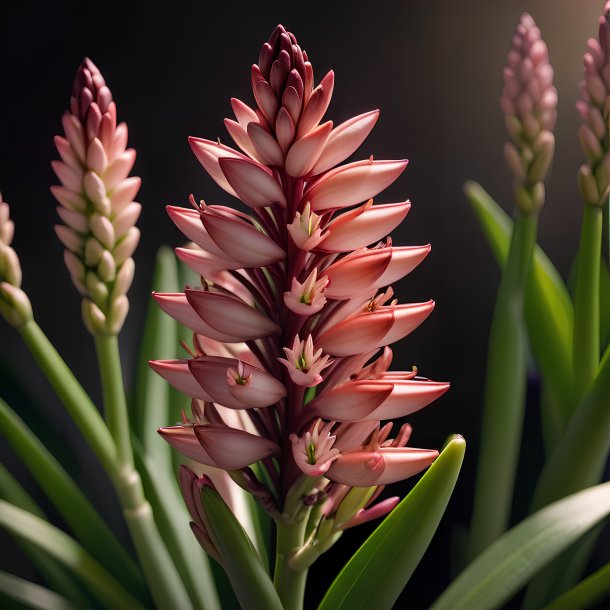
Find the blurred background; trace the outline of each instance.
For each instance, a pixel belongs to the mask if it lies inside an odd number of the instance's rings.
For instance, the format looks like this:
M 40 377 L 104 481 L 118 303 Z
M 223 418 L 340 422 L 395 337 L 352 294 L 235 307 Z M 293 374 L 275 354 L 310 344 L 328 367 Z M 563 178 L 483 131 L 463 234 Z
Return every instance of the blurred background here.
M 395 348 L 394 368 L 417 366 L 424 376 L 453 383 L 449 394 L 412 418 L 415 446 L 439 447 L 450 433 L 461 432 L 470 443 L 465 466 L 448 513 L 430 550 L 401 599 L 413 608 L 427 607 L 449 579 L 449 542 L 456 525 L 468 522 L 477 449 L 488 331 L 499 273 L 461 189 L 467 179 L 479 180 L 508 211 L 512 208 L 512 185 L 501 154 L 505 136 L 498 100 L 502 87 L 502 68 L 516 21 L 524 9 L 533 14 L 549 47 L 559 96 L 557 148 L 538 240 L 566 278 L 578 240 L 582 206 L 574 177 L 583 158 L 576 138 L 579 120 L 575 109 L 586 39 L 594 34 L 602 0 L 541 0 L 493 2 L 482 0 L 307 2 L 195 2 L 158 0 L 154 2 L 3 3 L 0 13 L 0 188 L 17 225 L 14 246 L 21 258 L 25 287 L 33 304 L 37 320 L 87 389 L 99 400 L 92 340 L 80 323 L 80 301 L 63 266 L 62 249 L 52 230 L 57 218 L 49 186 L 57 182 L 49 164 L 57 155 L 51 138 L 61 130 L 60 117 L 68 105 L 74 72 L 85 55 L 97 63 L 113 93 L 120 119 L 129 123 L 129 144 L 138 150 L 135 173 L 144 179 L 140 193 L 142 241 L 135 255 L 137 274 L 130 293 L 131 313 L 120 340 L 127 376 L 132 372 L 147 303 L 155 251 L 161 244 L 180 245 L 181 237 L 164 212 L 167 204 L 186 205 L 190 193 L 211 203 L 230 203 L 230 197 L 216 187 L 194 158 L 186 142 L 189 135 L 229 141 L 221 120 L 230 113 L 229 99 L 234 95 L 250 103 L 249 69 L 275 25 L 280 22 L 293 31 L 312 62 L 318 81 L 330 67 L 336 74 L 335 93 L 327 116 L 337 123 L 362 112 L 380 107 L 380 121 L 355 158 L 409 158 L 408 171 L 377 201 L 392 202 L 409 198 L 414 205 L 405 223 L 392 235 L 397 245 L 432 244 L 432 252 L 425 263 L 396 287 L 401 301 L 434 298 L 438 304 L 430 320 Z M 71 471 L 116 529 L 125 534 L 108 483 L 14 331 L 0 323 L 0 394 L 8 399 L 35 431 L 44 432 L 54 453 L 71 456 Z M 359 545 L 368 530 L 362 527 L 344 538 L 311 572 L 309 604 L 318 601 L 339 564 Z M 515 518 L 523 515 L 537 468 L 540 442 L 533 380 L 525 432 L 532 450 L 521 470 Z M 12 551 L 1 553 L 0 564 L 27 574 L 30 567 Z M 0 459 L 29 481 L 0 440 Z M 14 549 L 4 536 L 1 548 Z

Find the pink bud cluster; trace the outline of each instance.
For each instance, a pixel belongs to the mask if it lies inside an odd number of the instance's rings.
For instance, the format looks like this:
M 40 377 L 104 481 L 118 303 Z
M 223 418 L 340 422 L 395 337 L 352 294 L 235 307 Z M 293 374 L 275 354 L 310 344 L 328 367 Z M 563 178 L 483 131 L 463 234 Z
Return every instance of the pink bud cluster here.
M 21 290 L 22 274 L 19 258 L 11 246 L 14 233 L 14 224 L 10 217 L 10 207 L 2 198 L 0 193 L 0 312 L 9 324 L 18 327 L 32 319 L 32 310 L 30 302 L 26 294 Z
M 176 249 L 178 257 L 201 276 L 201 287 L 187 287 L 183 293 L 154 294 L 162 309 L 194 332 L 191 358 L 150 362 L 153 369 L 179 390 L 192 398 L 192 417 L 180 425 L 159 430 L 171 445 L 197 462 L 229 471 L 236 482 L 251 492 L 276 519 L 299 520 L 308 509 L 317 519 L 310 542 L 294 562 L 308 562 L 344 529 L 391 511 L 397 499 L 374 504 L 383 486 L 415 475 L 433 462 L 438 451 L 406 447 L 411 428 L 404 424 L 392 438 L 392 423 L 381 422 L 410 415 L 440 397 L 450 385 L 418 377 L 415 371 L 389 371 L 393 353 L 388 345 L 405 337 L 427 318 L 435 306 L 432 301 L 400 305 L 389 286 L 413 270 L 427 255 L 431 246 L 397 247 L 387 235 L 405 218 L 411 203 L 374 204 L 372 198 L 396 180 L 407 166 L 406 160 L 364 160 L 341 164 L 363 144 L 378 119 L 378 110 L 362 114 L 335 127 L 331 121 L 321 122 L 331 100 L 335 76 L 331 70 L 316 86 L 312 65 L 292 34 L 278 25 L 250 73 L 256 108 L 236 99 L 231 101 L 235 117 L 224 122 L 239 150 L 211 140 L 190 137 L 191 149 L 210 176 L 228 193 L 248 206 L 248 214 L 226 206 L 192 202 L 192 209 L 170 206 L 167 211 L 176 225 L 197 247 Z M 183 475 L 183 490 L 192 506 L 194 478 Z M 206 547 L 205 523 L 198 520 L 198 538 Z
M 600 206 L 607 202 L 610 191 L 610 161 L 609 140 L 610 118 L 610 0 L 605 5 L 603 14 L 599 19 L 599 32 L 598 39 L 592 38 L 587 41 L 588 49 L 584 56 L 584 79 L 580 84 L 581 100 L 577 102 L 577 109 L 583 120 L 579 133 L 579 138 L 587 163 L 581 166 L 578 176 L 579 187 L 585 203 L 594 206 Z
M 126 123 L 117 124 L 115 103 L 102 75 L 90 59 L 85 59 L 77 71 L 70 103 L 70 110 L 65 113 L 62 120 L 65 137 L 55 136 L 55 144 L 62 160 L 51 163 L 61 185 L 50 188 L 60 205 L 57 210 L 63 224 L 56 226 L 56 233 L 65 247 L 64 258 L 74 284 L 83 297 L 83 314 L 85 322 L 92 333 L 117 334 L 122 326 L 130 306 L 126 294 L 133 279 L 134 263 L 131 257 L 138 243 L 140 234 L 135 225 L 141 210 L 140 204 L 133 201 L 140 187 L 140 177 L 128 177 L 135 161 L 136 151 L 126 148 L 128 133 Z
M 520 18 L 514 35 L 504 71 L 504 87 L 500 102 L 505 115 L 506 126 L 510 139 L 504 147 L 505 158 L 515 178 L 516 202 L 521 212 L 527 215 L 538 212 L 544 202 L 545 193 L 543 181 L 552 160 L 555 142 L 552 131 L 556 120 L 557 92 L 553 84 L 553 69 L 549 61 L 548 49 L 534 20 L 528 13 L 524 13 Z

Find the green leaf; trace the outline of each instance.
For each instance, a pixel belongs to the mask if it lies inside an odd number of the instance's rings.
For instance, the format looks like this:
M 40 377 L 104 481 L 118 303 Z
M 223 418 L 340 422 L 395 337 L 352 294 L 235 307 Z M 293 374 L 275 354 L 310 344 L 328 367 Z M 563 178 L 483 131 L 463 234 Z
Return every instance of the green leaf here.
M 239 522 L 217 492 L 206 485 L 202 491 L 202 501 L 210 526 L 210 535 L 221 557 L 223 566 L 232 585 L 239 602 L 244 610 L 282 610 L 282 605 L 258 553 Z
M 0 501 L 0 526 L 6 529 L 10 533 L 16 535 L 40 548 L 68 568 L 81 579 L 86 586 L 96 595 L 98 600 L 109 610 L 144 610 L 143 606 L 133 597 L 90 555 L 72 538 L 64 532 L 35 516 L 4 501 Z
M 550 386 L 549 390 L 560 411 L 557 417 L 561 424 L 561 431 L 566 427 L 574 408 L 571 385 L 572 375 L 572 338 L 574 319 L 573 305 L 563 280 L 551 262 L 540 247 L 536 246 L 532 263 L 526 295 L 525 306 L 525 315 L 531 346 L 544 379 Z M 466 182 L 464 189 L 499 265 L 503 267 L 508 256 L 508 251 L 513 222 L 509 217 L 477 182 Z
M 158 469 L 152 456 L 143 455 L 136 445 L 136 462 L 143 481 L 146 496 L 153 508 L 154 517 L 167 548 L 183 580 L 195 608 L 199 610 L 221 610 L 209 561 L 193 534 L 189 526 L 190 519 L 184 503 L 180 495 L 176 479 L 164 469 Z
M 70 601 L 77 607 L 83 609 L 90 607 L 90 604 L 73 578 L 63 567 L 45 553 L 35 546 L 17 537 L 16 542 L 48 585 L 55 591 L 62 595 Z M 0 498 L 42 519 L 47 519 L 41 509 L 21 485 L 1 463 L 0 465 Z
M 607 563 L 580 583 L 551 602 L 542 610 L 582 610 L 590 608 L 596 608 L 599 604 L 610 596 L 610 563 Z
M 500 607 L 523 587 L 536 572 L 578 539 L 610 513 L 610 482 L 578 492 L 553 504 L 529 517 L 503 535 L 475 559 L 450 585 L 429 610 L 490 610 Z
M 440 455 L 413 489 L 377 528 L 352 557 L 335 579 L 319 606 L 319 610 L 390 609 L 409 580 L 425 552 L 439 524 L 455 486 L 465 452 L 465 440 L 459 436 L 454 436 L 448 442 Z
M 76 610 L 80 607 L 73 605 L 66 599 L 60 595 L 44 587 L 28 581 L 0 570 L 0 592 L 28 607 L 39 610 Z
M 134 426 L 147 454 L 153 454 L 160 465 L 171 466 L 171 451 L 169 445 L 162 440 L 156 432 L 159 427 L 172 424 L 169 413 L 169 397 L 170 387 L 165 380 L 151 370 L 147 362 L 152 359 L 175 359 L 178 345 L 177 336 L 177 323 L 161 310 L 152 297 L 149 302 L 142 339 L 138 353 L 135 395 L 135 407 L 134 412 L 137 419 Z M 166 245 L 158 250 L 151 291 L 179 292 L 178 272 L 174 252 Z
M 32 432 L 18 415 L 0 398 L 0 433 L 8 442 L 15 453 L 22 461 L 40 487 L 51 501 L 61 516 L 83 546 L 127 588 L 140 598 L 146 598 L 146 589 L 142 576 L 134 562 L 79 488 L 55 458 Z

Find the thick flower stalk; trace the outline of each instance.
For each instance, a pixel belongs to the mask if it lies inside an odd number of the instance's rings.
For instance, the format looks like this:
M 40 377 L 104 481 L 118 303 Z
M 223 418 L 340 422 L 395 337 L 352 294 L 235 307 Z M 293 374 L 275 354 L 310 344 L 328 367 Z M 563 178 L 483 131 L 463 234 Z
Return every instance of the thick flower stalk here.
M 442 395 L 450 385 L 418 377 L 415 371 L 389 371 L 393 353 L 388 345 L 405 337 L 424 321 L 435 307 L 432 301 L 400 305 L 390 286 L 413 270 L 428 254 L 430 246 L 394 246 L 388 235 L 408 214 L 410 202 L 374 204 L 372 198 L 396 180 L 407 166 L 407 160 L 377 160 L 372 157 L 343 164 L 363 143 L 378 119 L 378 110 L 365 113 L 336 126 L 323 120 L 335 86 L 332 70 L 315 86 L 313 67 L 291 33 L 278 25 L 250 73 L 256 108 L 236 99 L 230 100 L 236 118 L 224 122 L 238 149 L 213 140 L 190 138 L 191 149 L 210 176 L 228 193 L 250 208 L 247 213 L 222 205 L 192 202 L 192 209 L 170 206 L 167 211 L 177 227 L 198 247 L 177 249 L 177 256 L 201 276 L 201 287 L 187 287 L 184 293 L 154 295 L 162 309 L 194 332 L 190 359 L 150 362 L 153 369 L 192 399 L 192 418 L 159 431 L 170 444 L 195 461 L 229 471 L 235 481 L 254 495 L 279 524 L 275 586 L 286 607 L 298 607 L 307 568 L 348 527 L 389 513 L 397 499 L 375 501 L 383 486 L 412 476 L 430 465 L 439 452 L 406 447 L 411 427 L 402 426 L 392 438 L 392 424 L 380 422 L 410 415 Z M 203 518 L 192 526 L 202 544 L 214 558 L 220 556 Z M 192 498 L 192 485 L 188 476 L 184 495 Z
M 134 263 L 131 257 L 139 240 L 139 231 L 134 225 L 140 214 L 141 205 L 133 201 L 140 187 L 140 177 L 128 177 L 135 160 L 135 150 L 126 148 L 128 132 L 125 123 L 117 124 L 116 106 L 102 75 L 90 59 L 85 58 L 77 71 L 70 102 L 70 110 L 65 113 L 62 120 L 65 137 L 55 136 L 55 143 L 61 159 L 51 164 L 62 185 L 50 188 L 60 205 L 57 210 L 63 224 L 56 226 L 57 235 L 65 247 L 64 258 L 74 284 L 83 298 L 83 316 L 88 329 L 94 334 L 118 335 L 130 307 L 126 294 L 133 280 Z
M 538 216 L 545 199 L 544 179 L 551 162 L 554 148 L 554 137 L 552 133 L 556 118 L 557 93 L 553 85 L 553 70 L 549 62 L 548 50 L 532 17 L 525 12 L 520 18 L 514 35 L 504 71 L 504 87 L 500 102 L 510 140 L 505 146 L 505 156 L 514 178 L 516 214 L 508 256 L 499 288 L 490 331 L 480 452 L 470 542 L 470 555 L 473 559 L 508 528 L 525 409 L 528 339 L 524 316 L 524 303 L 531 262 L 536 242 Z
M 515 180 L 515 201 L 522 214 L 527 215 L 538 213 L 544 202 L 544 180 L 553 156 L 555 140 L 552 131 L 556 121 L 557 92 L 553 84 L 553 69 L 549 61 L 548 49 L 531 15 L 524 13 L 521 17 L 514 35 L 504 71 L 504 87 L 500 102 L 505 115 L 505 121 L 510 141 L 505 144 L 504 154 Z
M 579 138 L 586 160 L 579 170 L 578 183 L 584 203 L 583 220 L 579 253 L 577 282 L 575 296 L 574 357 L 574 381 L 576 402 L 582 399 L 594 380 L 599 362 L 600 349 L 599 328 L 599 280 L 603 217 L 603 207 L 607 207 L 610 188 L 610 153 L 609 146 L 610 106 L 610 2 L 606 2 L 603 14 L 599 19 L 599 30 L 598 39 L 592 38 L 587 41 L 588 49 L 584 56 L 584 80 L 580 83 L 581 98 L 577 103 L 577 109 L 583 120 L 579 133 Z
M 9 324 L 16 327 L 21 327 L 32 319 L 32 308 L 28 297 L 21 288 L 22 276 L 20 261 L 15 251 L 11 246 L 14 232 L 14 224 L 10 218 L 10 207 L 2 198 L 0 193 L 0 312 Z

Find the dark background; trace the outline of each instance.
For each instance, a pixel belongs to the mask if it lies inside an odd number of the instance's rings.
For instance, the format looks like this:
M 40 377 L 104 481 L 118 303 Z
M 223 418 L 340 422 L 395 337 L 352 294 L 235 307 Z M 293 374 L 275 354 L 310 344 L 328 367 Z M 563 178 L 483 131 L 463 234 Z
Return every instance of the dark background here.
M 80 323 L 80 302 L 63 266 L 62 249 L 52 230 L 57 218 L 49 186 L 57 182 L 48 163 L 57 156 L 51 137 L 60 132 L 60 117 L 67 107 L 74 73 L 83 56 L 89 55 L 102 71 L 117 103 L 119 118 L 129 123 L 129 143 L 139 151 L 134 173 L 144 178 L 140 193 L 142 242 L 136 253 L 137 273 L 130 295 L 131 314 L 120 338 L 127 376 L 132 372 L 146 304 L 154 254 L 160 244 L 179 245 L 182 239 L 164 212 L 165 204 L 185 204 L 190 193 L 211 203 L 228 203 L 230 199 L 212 183 L 188 149 L 187 135 L 230 141 L 221 120 L 230 114 L 229 97 L 236 96 L 250 103 L 249 66 L 258 59 L 259 48 L 279 21 L 294 32 L 313 64 L 318 81 L 330 67 L 336 72 L 335 93 L 327 116 L 337 123 L 378 106 L 382 118 L 356 158 L 410 158 L 408 170 L 378 201 L 389 202 L 410 198 L 414 205 L 404 224 L 394 234 L 395 244 L 432 243 L 432 252 L 424 264 L 396 288 L 401 300 L 436 299 L 436 312 L 420 329 L 396 347 L 394 369 L 417 365 L 423 375 L 453 383 L 450 393 L 423 412 L 413 416 L 415 446 L 439 447 L 450 433 L 461 432 L 470 444 L 464 470 L 444 524 L 398 606 L 426 607 L 448 580 L 449 544 L 453 524 L 467 522 L 473 482 L 488 330 L 499 274 L 461 188 L 465 179 L 477 179 L 510 210 L 512 185 L 501 154 L 505 137 L 498 99 L 502 86 L 502 68 L 516 21 L 523 9 L 533 13 L 549 46 L 560 100 L 556 132 L 557 150 L 541 221 L 540 242 L 565 277 L 568 273 L 578 239 L 581 211 L 575 176 L 582 159 L 576 136 L 579 122 L 575 109 L 586 38 L 596 33 L 597 18 L 604 4 L 599 0 L 543 1 L 436 0 L 401 2 L 355 0 L 351 2 L 189 2 L 123 3 L 95 2 L 3 3 L 0 22 L 0 186 L 17 226 L 14 246 L 21 258 L 25 287 L 32 301 L 37 320 L 88 390 L 100 398 L 91 339 Z M 113 525 L 123 531 L 107 482 L 14 331 L 0 323 L 0 394 L 7 395 L 34 429 L 53 434 L 52 450 L 70 460 L 71 471 Z M 364 528 L 345 537 L 311 573 L 311 603 L 318 599 L 337 569 L 368 530 Z M 521 515 L 537 467 L 539 436 L 534 403 L 529 409 L 525 436 L 534 449 L 521 473 L 516 515 Z M 29 570 L 4 537 L 2 567 L 18 565 L 23 574 Z M 2 459 L 26 481 L 30 481 L 4 446 L 0 445 Z M 12 388 L 14 377 L 26 388 L 27 401 Z

